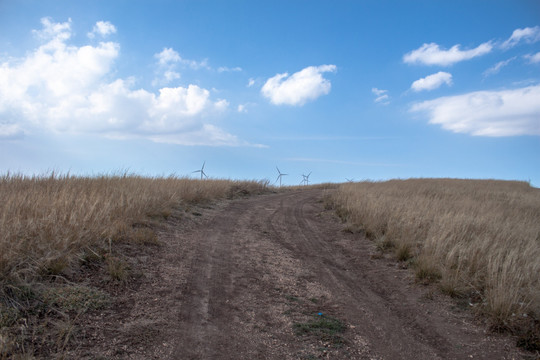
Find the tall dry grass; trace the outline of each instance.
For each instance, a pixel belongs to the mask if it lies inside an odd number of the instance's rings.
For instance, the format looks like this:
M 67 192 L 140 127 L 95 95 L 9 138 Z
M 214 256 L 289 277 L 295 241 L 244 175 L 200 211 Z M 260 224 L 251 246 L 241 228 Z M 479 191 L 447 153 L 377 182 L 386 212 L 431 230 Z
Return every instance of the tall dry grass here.
M 128 262 L 130 254 L 119 253 L 126 249 L 134 249 L 143 244 L 156 243 L 155 225 L 171 215 L 180 217 L 194 205 L 202 202 L 266 191 L 268 183 L 264 181 L 194 180 L 172 176 L 165 178 L 150 178 L 127 174 L 91 177 L 79 177 L 53 174 L 45 176 L 0 175 L 0 359 L 27 358 L 65 358 L 80 316 L 88 310 L 101 308 L 109 302 L 110 294 L 106 291 L 102 279 L 107 279 L 107 283 L 123 285 L 130 277 L 130 272 L 140 270 L 131 268 Z M 88 273 L 95 279 L 86 279 L 80 276 L 83 264 L 89 265 L 96 271 Z M 128 246 L 116 246 L 120 241 Z
M 149 217 L 166 217 L 174 207 L 232 196 L 236 192 L 248 193 L 264 191 L 267 185 L 264 181 L 194 180 L 172 176 L 164 178 L 151 178 L 125 174 L 90 177 L 80 177 L 53 174 L 45 176 L 4 175 L 0 177 L 0 285 L 7 282 L 26 282 L 47 273 L 59 273 L 72 264 L 83 249 L 96 245 L 104 245 L 130 230 L 133 224 L 143 221 Z
M 365 182 L 340 185 L 332 200 L 340 215 L 353 225 L 364 230 L 369 237 L 394 249 L 401 259 L 412 258 L 419 279 L 440 279 L 439 284 L 442 290 L 451 294 L 470 296 L 475 306 L 490 317 L 497 325 L 510 326 L 530 317 L 540 318 L 540 190 L 530 187 L 527 182 L 482 180 L 428 179 L 413 179 L 382 182 Z

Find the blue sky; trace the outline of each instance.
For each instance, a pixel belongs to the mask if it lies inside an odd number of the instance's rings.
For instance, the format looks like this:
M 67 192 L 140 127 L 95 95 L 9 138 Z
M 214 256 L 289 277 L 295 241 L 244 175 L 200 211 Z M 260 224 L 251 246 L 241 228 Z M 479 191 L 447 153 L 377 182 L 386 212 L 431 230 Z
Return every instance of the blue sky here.
M 205 173 L 214 178 L 276 180 L 276 166 L 287 175 L 282 183 L 296 186 L 309 171 L 313 182 L 421 177 L 486 178 L 528 180 L 540 187 L 540 1 L 98 1 L 4 0 L 0 2 L 0 172 L 44 173 L 51 170 L 89 175 L 127 170 L 146 175 L 190 175 L 206 161 Z

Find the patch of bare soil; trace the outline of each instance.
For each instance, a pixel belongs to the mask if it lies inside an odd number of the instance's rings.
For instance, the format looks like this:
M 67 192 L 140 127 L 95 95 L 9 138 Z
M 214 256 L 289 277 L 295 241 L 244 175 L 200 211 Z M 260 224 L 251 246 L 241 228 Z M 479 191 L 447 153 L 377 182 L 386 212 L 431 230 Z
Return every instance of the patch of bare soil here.
M 466 311 L 429 288 L 415 283 L 409 271 L 400 267 L 395 261 L 373 258 L 373 244 L 361 235 L 344 232 L 343 226 L 332 211 L 324 209 L 321 199 L 324 190 L 310 189 L 229 201 L 197 212 L 192 217 L 169 222 L 160 232 L 161 247 L 153 247 L 132 257 L 141 276 L 134 286 L 121 287 L 113 307 L 85 315 L 75 341 L 79 345 L 67 353 L 68 357 L 90 359 L 434 359 L 523 359 L 512 338 L 490 333 Z

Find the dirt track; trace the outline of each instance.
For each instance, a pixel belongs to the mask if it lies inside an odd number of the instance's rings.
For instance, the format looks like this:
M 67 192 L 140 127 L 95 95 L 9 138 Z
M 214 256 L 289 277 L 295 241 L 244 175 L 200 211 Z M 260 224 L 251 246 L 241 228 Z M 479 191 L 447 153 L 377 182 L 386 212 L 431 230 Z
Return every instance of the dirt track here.
M 150 359 L 347 359 L 520 359 L 511 339 L 491 334 L 473 323 L 470 313 L 427 287 L 415 284 L 409 272 L 392 260 L 373 258 L 373 244 L 358 234 L 346 233 L 333 212 L 322 208 L 322 190 L 313 189 L 253 197 L 231 201 L 195 213 L 194 219 L 171 222 L 159 236 L 164 245 L 137 257 L 143 276 L 137 289 L 126 289 L 113 309 L 93 315 L 82 335 L 86 340 L 76 352 L 78 357 L 89 358 Z M 313 331 L 298 333 L 301 324 L 314 324 L 321 319 L 330 319 L 344 326 L 344 331 L 325 336 Z

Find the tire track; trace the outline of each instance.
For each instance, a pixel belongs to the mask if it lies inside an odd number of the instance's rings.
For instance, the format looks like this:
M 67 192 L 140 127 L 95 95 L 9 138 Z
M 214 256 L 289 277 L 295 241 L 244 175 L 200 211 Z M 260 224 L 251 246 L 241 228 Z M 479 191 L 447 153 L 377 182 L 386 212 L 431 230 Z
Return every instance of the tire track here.
M 368 252 L 358 254 L 354 266 L 341 248 L 333 244 L 332 238 L 344 236 L 335 225 L 328 229 L 328 222 L 318 221 L 316 212 L 322 210 L 314 204 L 321 196 L 315 191 L 303 191 L 305 192 L 282 197 L 279 208 L 269 218 L 269 227 L 276 235 L 273 239 L 289 250 L 313 272 L 314 278 L 335 295 L 335 301 L 340 303 L 347 321 L 354 323 L 363 337 L 369 339 L 369 345 L 376 354 L 388 359 L 460 359 L 469 357 L 471 349 L 478 348 L 478 344 L 461 346 L 463 339 L 447 338 L 451 334 L 459 334 L 459 329 L 451 329 L 447 321 L 431 311 L 419 311 L 419 295 L 413 296 L 404 292 L 404 284 L 387 275 L 392 271 L 380 272 L 381 263 L 370 261 Z M 477 354 L 473 357 L 489 359 L 493 358 L 491 353 Z M 481 342 L 482 338 L 473 340 Z M 286 202 L 292 202 L 287 207 Z M 309 206 L 309 211 L 304 210 Z
M 507 338 L 488 335 L 472 323 L 470 315 L 452 312 L 448 303 L 424 300 L 425 289 L 412 283 L 408 271 L 399 268 L 395 262 L 370 259 L 372 244 L 362 236 L 344 233 L 342 226 L 331 211 L 324 210 L 321 200 L 324 191 L 317 189 L 307 189 L 260 196 L 226 202 L 213 209 L 197 209 L 203 214 L 186 229 L 181 221 L 169 225 L 169 230 L 160 236 L 164 244 L 160 254 L 150 257 L 145 265 L 147 276 L 137 293 L 125 293 L 124 303 L 134 303 L 133 308 L 124 312 L 130 318 L 120 319 L 113 332 L 117 338 L 102 347 L 106 358 L 123 359 L 301 359 L 317 357 L 343 359 L 513 359 L 517 353 Z M 319 306 L 341 319 L 348 327 L 343 336 L 346 342 L 343 346 L 325 350 L 325 342 L 295 335 L 293 323 L 305 320 Z M 146 340 L 138 329 L 154 334 L 154 338 Z M 321 301 L 315 305 L 308 300 L 315 297 Z M 116 349 L 118 343 L 124 345 L 122 352 Z M 132 349 L 125 345 L 132 343 L 139 347 Z

